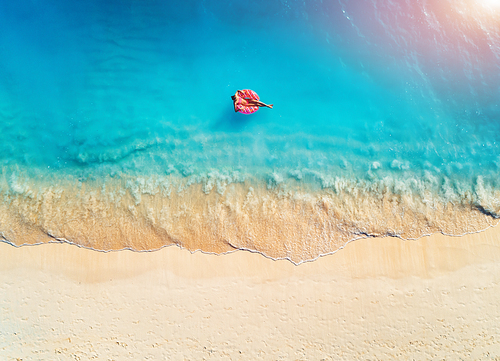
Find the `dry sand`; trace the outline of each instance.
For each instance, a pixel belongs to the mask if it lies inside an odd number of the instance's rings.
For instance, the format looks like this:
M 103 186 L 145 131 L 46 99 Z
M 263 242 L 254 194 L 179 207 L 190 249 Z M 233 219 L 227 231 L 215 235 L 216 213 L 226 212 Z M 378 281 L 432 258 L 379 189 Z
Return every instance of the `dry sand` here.
M 141 253 L 128 251 L 101 253 L 66 244 L 47 244 L 17 248 L 4 243 L 0 244 L 0 360 L 185 360 L 219 359 L 244 360 L 391 360 L 475 360 L 500 359 L 500 228 L 492 228 L 482 233 L 461 237 L 430 236 L 416 241 L 404 241 L 394 238 L 368 239 L 352 242 L 335 254 L 296 267 L 288 261 L 274 261 L 257 254 L 242 251 L 220 256 L 189 252 L 173 246 L 154 252 Z

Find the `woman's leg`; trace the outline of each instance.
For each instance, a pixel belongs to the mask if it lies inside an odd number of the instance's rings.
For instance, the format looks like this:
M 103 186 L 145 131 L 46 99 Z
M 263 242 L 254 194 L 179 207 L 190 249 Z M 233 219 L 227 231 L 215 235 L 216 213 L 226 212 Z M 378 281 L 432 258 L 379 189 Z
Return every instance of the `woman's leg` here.
M 250 106 L 254 106 L 265 107 L 271 108 L 273 107 L 272 103 L 271 105 L 268 105 L 262 102 L 255 100 L 247 100 L 247 101 Z

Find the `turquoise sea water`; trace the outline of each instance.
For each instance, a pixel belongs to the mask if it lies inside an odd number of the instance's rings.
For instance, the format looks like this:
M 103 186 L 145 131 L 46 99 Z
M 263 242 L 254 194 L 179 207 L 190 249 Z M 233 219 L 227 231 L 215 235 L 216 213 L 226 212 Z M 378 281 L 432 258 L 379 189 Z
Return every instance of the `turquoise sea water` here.
M 192 197 L 203 197 L 213 191 L 223 195 L 229 183 L 246 183 L 246 189 L 261 184 L 269 191 L 286 185 L 316 195 L 333 191 L 341 204 L 344 191 L 357 198 L 356 186 L 363 185 L 363 194 L 379 199 L 386 193 L 419 198 L 430 210 L 418 209 L 431 224 L 439 207 L 424 200 L 475 210 L 491 220 L 496 219 L 500 204 L 498 196 L 500 165 L 500 9 L 474 1 L 265 1 L 249 2 L 204 0 L 192 1 L 100 1 L 22 0 L 0 3 L 0 158 L 4 207 L 15 212 L 0 223 L 3 239 L 18 244 L 40 241 L 39 236 L 25 241 L 11 221 L 28 222 L 30 229 L 38 227 L 54 238 L 80 243 L 81 233 L 71 235 L 45 223 L 49 217 L 39 205 L 47 201 L 47 189 L 64 189 L 68 184 L 99 190 L 116 180 L 124 188 L 115 194 L 130 194 L 135 207 L 141 203 L 141 194 L 156 195 L 162 184 L 177 185 L 203 184 L 203 192 Z M 263 108 L 253 115 L 235 114 L 230 96 L 245 87 L 256 91 L 264 102 L 274 104 L 273 110 Z M 371 232 L 362 227 L 346 239 Z M 401 234 L 389 228 L 376 234 Z M 184 245 L 182 235 L 168 238 Z M 474 225 L 457 233 L 481 230 Z M 448 232 L 446 227 L 437 226 L 431 230 Z M 413 227 L 407 218 L 399 226 Z M 85 244 L 106 249 L 96 241 Z M 129 206 L 115 199 L 115 207 Z M 455 218 L 437 222 L 457 222 Z

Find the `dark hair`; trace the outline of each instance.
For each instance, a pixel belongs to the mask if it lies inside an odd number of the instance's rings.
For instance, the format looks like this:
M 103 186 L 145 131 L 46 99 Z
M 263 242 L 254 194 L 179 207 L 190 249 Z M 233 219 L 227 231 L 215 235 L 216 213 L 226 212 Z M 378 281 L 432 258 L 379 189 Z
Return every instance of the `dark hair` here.
M 235 96 L 233 94 L 231 97 L 232 100 L 235 100 Z

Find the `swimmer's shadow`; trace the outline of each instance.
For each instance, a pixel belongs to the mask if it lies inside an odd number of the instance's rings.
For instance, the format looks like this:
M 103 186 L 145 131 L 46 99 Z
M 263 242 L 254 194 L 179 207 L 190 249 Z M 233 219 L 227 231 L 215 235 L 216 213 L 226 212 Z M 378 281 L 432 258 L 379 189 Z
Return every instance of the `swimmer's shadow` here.
M 217 131 L 239 132 L 249 125 L 252 117 L 250 116 L 235 112 L 233 108 L 227 108 L 221 115 L 214 123 L 211 127 L 212 130 Z

